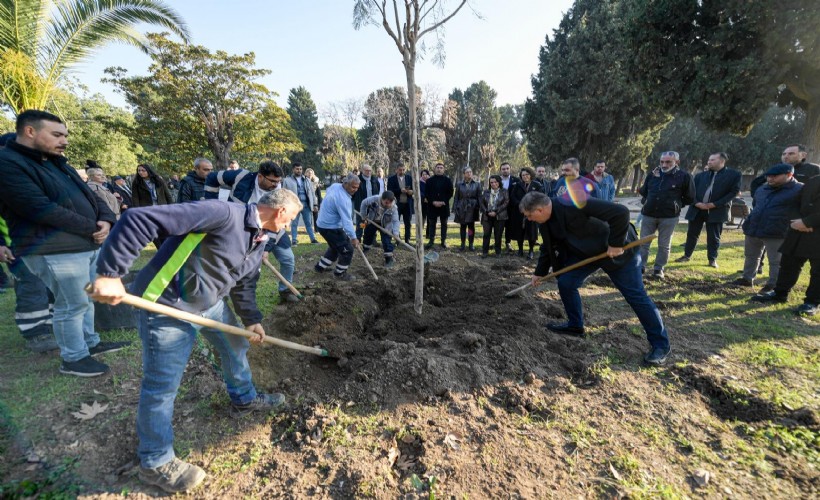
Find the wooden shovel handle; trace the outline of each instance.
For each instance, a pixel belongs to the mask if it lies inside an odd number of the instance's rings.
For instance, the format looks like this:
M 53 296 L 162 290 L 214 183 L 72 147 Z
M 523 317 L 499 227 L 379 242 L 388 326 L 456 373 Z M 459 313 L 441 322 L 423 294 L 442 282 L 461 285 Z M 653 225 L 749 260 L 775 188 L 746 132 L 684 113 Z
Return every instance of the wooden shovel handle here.
M 272 271 L 279 281 L 286 285 L 287 288 L 296 296 L 300 299 L 304 298 L 301 293 L 287 280 L 283 276 L 267 259 L 263 259 L 263 264 L 267 267 Z

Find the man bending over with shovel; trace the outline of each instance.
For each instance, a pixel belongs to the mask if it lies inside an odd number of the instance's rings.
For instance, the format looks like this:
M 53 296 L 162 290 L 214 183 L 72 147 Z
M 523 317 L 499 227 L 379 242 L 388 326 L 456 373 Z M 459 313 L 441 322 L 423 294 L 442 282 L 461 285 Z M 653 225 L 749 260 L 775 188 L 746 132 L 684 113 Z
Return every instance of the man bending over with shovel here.
M 303 207 L 295 194 L 285 189 L 267 192 L 256 204 L 244 205 L 213 200 L 131 209 L 125 213 L 107 239 L 97 261 L 97 276 L 90 296 L 96 301 L 118 304 L 126 293 L 121 280 L 148 242 L 161 238 L 165 242 L 151 260 L 138 274 L 131 288 L 131 293 L 181 310 L 232 325 L 238 324 L 225 299 L 229 295 L 246 329 L 258 335 L 258 343 L 264 338 L 262 315 L 256 306 L 256 286 L 267 236 L 265 230 L 275 232 L 287 227 Z M 231 404 L 231 416 L 241 416 L 256 410 L 268 410 L 283 405 L 285 397 L 281 394 L 261 394 L 255 389 L 246 355 L 249 345 L 247 338 L 231 335 L 208 327 L 199 327 L 172 317 L 140 310 L 138 318 L 138 330 L 143 346 L 143 377 L 137 416 L 138 452 L 141 463 L 139 477 L 143 482 L 157 486 L 168 492 L 180 492 L 195 488 L 207 474 L 200 468 L 176 458 L 173 449 L 172 421 L 175 398 L 198 331 L 204 336 L 218 353 Z
M 581 298 L 578 289 L 587 277 L 599 268 L 604 270 L 635 312 L 647 335 L 651 348 L 643 359 L 647 364 L 660 365 L 664 363 L 670 351 L 668 334 L 656 305 L 648 296 L 642 282 L 640 254 L 636 246 L 625 251 L 624 245 L 637 239 L 634 227 L 630 225 L 628 208 L 611 202 L 590 198 L 581 203 L 553 201 L 545 194 L 538 192 L 529 192 L 520 203 L 520 208 L 527 219 L 539 223 L 543 242 L 537 266 L 531 282 L 535 286 L 551 267 L 554 272 L 585 259 L 606 252 L 605 258 L 562 274 L 557 279 L 559 293 L 568 318 L 567 323 L 548 323 L 547 328 L 554 333 L 583 337 L 585 333 Z
M 366 226 L 363 235 L 363 251 L 368 252 L 375 241 L 377 226 L 366 222 L 373 222 L 390 231 L 390 234 L 382 233 L 381 238 L 385 261 L 385 267 L 389 269 L 394 266 L 393 249 L 394 251 L 393 238 L 399 240 L 399 212 L 395 205 L 395 194 L 391 191 L 385 191 L 380 195 L 374 195 L 362 201 L 360 208 L 360 213 Z

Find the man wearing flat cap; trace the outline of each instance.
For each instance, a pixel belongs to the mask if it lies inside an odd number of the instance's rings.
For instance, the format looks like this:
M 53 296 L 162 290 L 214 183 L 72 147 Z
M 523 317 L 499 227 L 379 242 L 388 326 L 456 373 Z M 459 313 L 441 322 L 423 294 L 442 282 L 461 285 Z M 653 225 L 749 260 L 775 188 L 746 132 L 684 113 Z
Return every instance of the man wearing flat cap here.
M 759 291 L 763 294 L 774 289 L 779 271 L 781 255 L 779 251 L 790 225 L 791 220 L 799 217 L 798 197 L 803 185 L 794 179 L 794 170 L 791 164 L 781 163 L 771 167 L 765 172 L 766 184 L 754 192 L 754 208 L 742 225 L 745 237 L 744 248 L 745 261 L 742 277 L 730 283 L 736 286 L 754 286 L 753 280 L 756 274 L 764 249 L 767 253 L 769 264 L 769 275 L 766 285 Z

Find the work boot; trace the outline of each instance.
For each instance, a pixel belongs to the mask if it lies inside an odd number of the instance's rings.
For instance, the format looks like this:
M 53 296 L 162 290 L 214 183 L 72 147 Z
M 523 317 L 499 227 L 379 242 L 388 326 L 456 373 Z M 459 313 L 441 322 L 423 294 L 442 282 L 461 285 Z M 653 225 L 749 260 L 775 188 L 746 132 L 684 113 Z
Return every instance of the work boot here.
M 267 394 L 259 393 L 254 400 L 244 404 L 231 403 L 230 411 L 231 417 L 238 418 L 255 411 L 270 411 L 282 407 L 285 402 L 285 396 L 280 393 Z
M 395 264 L 394 259 L 393 257 L 385 257 L 385 268 L 389 269 L 393 268 Z
M 37 353 L 43 353 L 59 349 L 53 334 L 41 334 L 26 340 L 26 347 L 30 350 Z
M 206 476 L 205 470 L 195 465 L 190 464 L 174 457 L 171 461 L 156 468 L 146 468 L 140 467 L 138 475 L 139 479 L 143 482 L 150 485 L 156 486 L 167 492 L 172 493 L 184 492 L 194 488 L 202 482 Z

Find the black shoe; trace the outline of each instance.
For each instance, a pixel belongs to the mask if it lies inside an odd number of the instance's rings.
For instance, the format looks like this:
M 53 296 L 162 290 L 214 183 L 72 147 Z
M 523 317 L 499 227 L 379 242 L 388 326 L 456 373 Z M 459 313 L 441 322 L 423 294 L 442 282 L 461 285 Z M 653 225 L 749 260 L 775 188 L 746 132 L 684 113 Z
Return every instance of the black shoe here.
M 365 246 L 363 245 L 362 249 L 363 253 L 367 254 L 371 249 L 371 247 L 369 246 Z
M 37 353 L 42 353 L 60 349 L 53 334 L 43 334 L 27 339 L 26 342 L 26 347 L 30 350 Z
M 298 244 L 298 240 L 294 239 L 293 239 L 291 243 L 292 246 L 297 246 Z
M 462 244 L 459 249 L 458 251 L 462 253 L 465 252 L 465 246 L 466 245 Z
M 300 302 L 299 298 L 294 294 L 288 290 L 284 291 L 279 292 L 280 299 L 280 303 L 296 303 Z
M 390 269 L 394 267 L 395 266 L 395 262 L 393 257 L 386 257 L 385 260 L 385 268 Z
M 72 375 L 82 377 L 94 377 L 102 375 L 109 371 L 109 367 L 103 363 L 96 360 L 92 356 L 88 356 L 76 362 L 70 362 L 62 361 L 59 372 L 63 374 Z
M 519 257 L 523 257 L 524 255 L 523 250 L 519 249 L 517 253 L 518 258 Z
M 749 280 L 744 278 L 738 278 L 728 283 L 728 285 L 738 287 L 750 287 L 754 286 L 753 280 Z
M 664 269 L 656 269 L 652 271 L 654 272 L 648 277 L 652 279 L 661 280 L 665 279 L 665 274 L 663 270 Z
M 805 303 L 797 308 L 796 313 L 802 316 L 813 316 L 817 314 L 820 309 L 817 304 Z
M 314 239 L 315 240 L 311 240 L 310 243 L 313 244 L 317 244 L 321 243 L 319 241 Z
M 335 278 L 340 281 L 346 282 L 355 281 L 356 277 L 352 275 L 347 272 L 342 272 L 344 273 L 334 273 L 334 278 Z
M 482 258 L 487 258 L 489 255 L 489 253 L 487 252 L 482 252 L 481 257 Z
M 468 249 L 470 252 L 474 252 L 475 250 L 474 245 L 472 244 L 470 244 L 468 248 Z
M 759 290 L 758 294 L 762 294 L 770 292 L 774 290 L 774 285 L 767 284 Z
M 758 294 L 750 298 L 751 301 L 765 303 L 784 303 L 788 301 L 788 297 L 784 295 L 779 295 L 772 291 Z
M 584 327 L 569 326 L 568 323 L 547 323 L 547 329 L 555 333 L 566 335 L 581 337 L 585 336 L 585 331 Z
M 441 248 L 444 249 L 449 249 L 449 247 L 446 242 L 442 242 L 441 244 Z
M 327 270 L 325 269 L 327 268 L 321 267 L 318 263 L 314 266 L 314 270 L 318 273 L 322 273 Z
M 231 416 L 235 418 L 244 416 L 255 411 L 270 411 L 278 408 L 284 405 L 285 401 L 285 396 L 280 393 L 267 394 L 259 393 L 254 400 L 248 403 L 240 405 L 232 402 L 231 405 L 230 412 Z
M 534 258 L 534 253 L 535 252 L 531 251 L 528 253 L 527 260 L 533 260 Z
M 100 354 L 107 353 L 115 352 L 123 349 L 131 344 L 131 342 L 99 342 L 97 345 L 89 349 L 90 356 L 95 356 Z
M 425 243 L 424 249 L 427 250 L 431 250 L 433 248 L 433 244 L 434 243 L 430 242 L 426 244 Z
M 686 263 L 684 262 L 689 262 L 691 258 L 688 256 L 685 255 L 675 260 L 675 262 Z
M 663 365 L 666 361 L 668 356 L 671 351 L 671 348 L 664 349 L 658 348 L 652 348 L 644 357 L 644 363 L 657 366 Z

